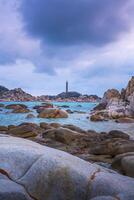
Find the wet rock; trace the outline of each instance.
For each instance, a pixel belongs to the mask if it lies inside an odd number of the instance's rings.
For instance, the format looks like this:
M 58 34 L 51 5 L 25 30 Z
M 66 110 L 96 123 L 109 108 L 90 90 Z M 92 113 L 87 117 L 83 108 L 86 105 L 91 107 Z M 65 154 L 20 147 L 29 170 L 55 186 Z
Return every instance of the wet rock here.
M 2 103 L 0 103 L 0 107 L 3 108 L 6 106 Z
M 69 108 L 69 106 L 67 105 L 61 105 L 58 107 L 65 108 Z
M 62 110 L 56 109 L 47 109 L 43 110 L 43 111 L 39 113 L 38 117 L 41 118 L 67 118 L 68 116 L 67 112 Z
M 66 112 L 70 114 L 73 114 L 75 112 L 69 109 L 67 109 Z
M 85 199 L 88 200 L 95 199 L 101 200 L 106 199 L 110 200 L 114 199 L 129 200 L 134 200 L 134 179 L 129 177 L 120 175 L 111 170 L 102 168 L 98 165 L 89 163 L 67 153 L 46 147 L 30 141 L 19 138 L 11 137 L 0 137 L 0 168 L 8 177 L 6 178 L 16 182 L 17 187 L 22 187 L 18 190 L 25 189 L 27 195 L 31 196 L 32 199 L 44 200 L 81 200 Z M 0 184 L 0 191 L 7 190 L 9 191 L 8 196 L 12 195 L 12 191 L 16 190 L 10 190 L 9 186 L 2 188 L 2 184 Z M 23 192 L 20 192 L 18 200 L 28 200 L 20 197 Z
M 41 128 L 45 130 L 48 130 L 54 128 L 50 125 L 48 124 L 50 123 L 42 122 L 41 121 L 40 126 Z
M 35 115 L 31 114 L 29 114 L 25 117 L 28 119 L 35 118 Z
M 25 108 L 17 108 L 13 110 L 12 113 L 29 113 L 31 111 L 29 109 Z

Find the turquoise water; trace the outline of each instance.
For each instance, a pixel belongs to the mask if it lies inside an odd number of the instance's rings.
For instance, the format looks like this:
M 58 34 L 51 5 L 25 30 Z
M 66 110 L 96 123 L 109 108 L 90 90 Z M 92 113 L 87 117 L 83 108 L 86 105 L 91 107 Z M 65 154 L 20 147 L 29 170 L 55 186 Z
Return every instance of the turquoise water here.
M 88 119 L 90 111 L 97 105 L 94 103 L 66 102 L 53 102 L 54 105 L 59 106 L 66 105 L 70 107 L 68 108 L 61 108 L 65 110 L 68 109 L 75 111 L 80 111 L 85 112 L 87 113 L 81 114 L 77 113 L 69 114 L 69 118 L 63 119 L 44 119 L 38 118 L 26 119 L 27 114 L 15 114 L 11 113 L 11 110 L 3 109 L 5 108 L 0 108 L 0 125 L 19 125 L 20 123 L 27 122 L 37 123 L 44 122 L 49 122 L 47 123 L 53 122 L 57 122 L 63 124 L 73 124 L 82 128 L 86 130 L 95 130 L 99 132 L 103 131 L 107 131 L 115 129 L 124 131 L 125 132 L 129 133 L 132 135 L 134 135 L 134 124 L 122 124 L 116 123 L 112 121 L 106 122 L 92 122 Z M 37 116 L 36 110 L 32 109 L 34 105 L 41 105 L 41 102 L 22 102 L 22 104 L 26 104 L 31 111 L 31 113 Z M 6 105 L 14 103 L 19 103 L 21 102 L 4 102 L 5 106 Z

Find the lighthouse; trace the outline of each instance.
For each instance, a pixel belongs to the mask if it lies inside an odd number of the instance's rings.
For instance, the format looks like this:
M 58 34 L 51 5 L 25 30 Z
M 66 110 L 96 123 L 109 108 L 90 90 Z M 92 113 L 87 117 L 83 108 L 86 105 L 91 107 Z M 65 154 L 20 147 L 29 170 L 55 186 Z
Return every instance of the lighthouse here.
M 68 81 L 66 81 L 66 95 L 68 92 Z

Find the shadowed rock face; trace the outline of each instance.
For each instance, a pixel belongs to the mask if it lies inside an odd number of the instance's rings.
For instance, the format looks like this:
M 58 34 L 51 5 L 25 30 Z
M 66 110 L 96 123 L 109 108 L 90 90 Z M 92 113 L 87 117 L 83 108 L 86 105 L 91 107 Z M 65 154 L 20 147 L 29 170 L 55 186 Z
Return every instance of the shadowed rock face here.
M 0 136 L 0 200 L 58 200 L 90 200 L 96 199 L 100 200 L 107 199 L 117 199 L 134 200 L 134 179 L 120 175 L 110 170 L 106 169 L 94 164 L 91 164 L 67 153 L 57 150 L 42 146 L 36 143 L 23 139 L 1 135 Z M 5 191 L 3 194 L 3 186 Z M 6 182 L 8 187 L 5 187 Z

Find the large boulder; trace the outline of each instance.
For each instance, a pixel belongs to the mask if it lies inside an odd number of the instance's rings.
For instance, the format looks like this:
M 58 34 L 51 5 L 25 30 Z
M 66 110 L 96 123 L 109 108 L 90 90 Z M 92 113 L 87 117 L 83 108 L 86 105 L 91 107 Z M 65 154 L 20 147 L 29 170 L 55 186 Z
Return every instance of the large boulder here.
M 67 153 L 46 147 L 30 141 L 19 138 L 4 136 L 0 138 L 0 196 L 1 200 L 28 200 L 32 199 L 41 200 L 97 200 L 106 200 L 104 199 L 113 200 L 119 199 L 122 200 L 134 200 L 134 179 L 132 178 L 120 175 L 111 170 L 105 169 L 97 165 L 89 163 Z
M 112 139 L 107 139 L 101 142 L 101 140 L 95 147 L 95 145 L 90 149 L 90 153 L 97 155 L 107 155 L 116 156 L 116 155 L 128 152 L 133 152 L 134 150 L 134 142 L 133 140 L 129 140 L 121 138 L 110 138 Z
M 134 177 L 134 152 L 131 152 L 127 153 L 121 154 L 117 156 L 116 156 L 114 160 L 113 159 L 112 167 L 121 173 L 122 173 L 128 176 Z
M 132 95 L 134 92 L 134 77 L 133 75 L 127 86 L 125 92 L 125 99 L 129 99 L 127 98 Z
M 103 103 L 108 103 L 111 99 L 115 98 L 120 99 L 121 96 L 119 91 L 115 89 L 110 89 L 105 92 L 103 97 L 102 100 Z
M 46 109 L 39 113 L 38 117 L 41 118 L 67 118 L 68 116 L 67 112 L 62 110 L 56 109 L 48 109 L 50 108 Z

